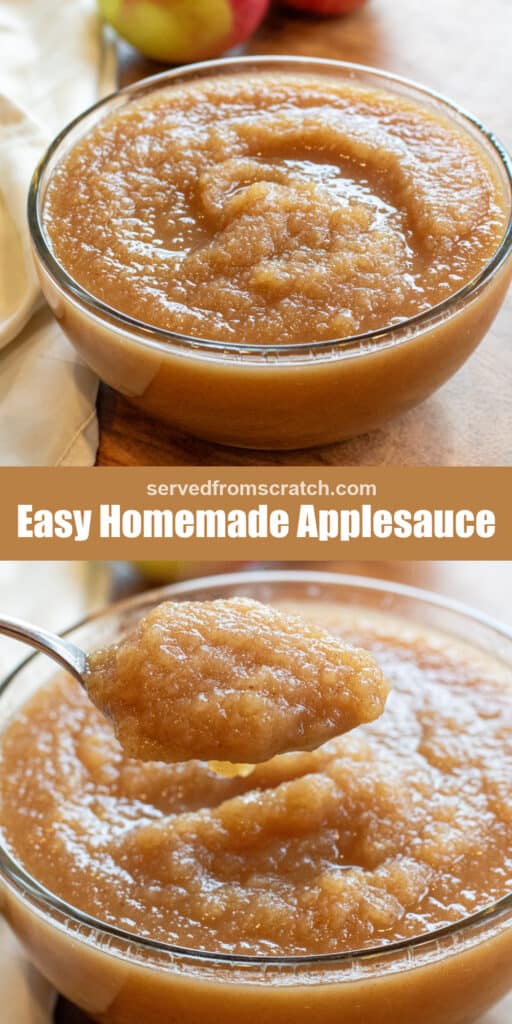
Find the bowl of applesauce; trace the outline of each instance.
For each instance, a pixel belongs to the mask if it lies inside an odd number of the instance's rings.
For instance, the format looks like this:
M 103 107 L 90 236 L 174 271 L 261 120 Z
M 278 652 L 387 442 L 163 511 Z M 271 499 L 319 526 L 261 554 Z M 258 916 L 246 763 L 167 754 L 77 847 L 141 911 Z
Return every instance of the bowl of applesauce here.
M 119 642 L 160 602 L 254 599 L 362 649 L 379 665 L 391 689 L 383 714 L 313 749 L 279 755 L 240 774 L 220 774 L 205 762 L 166 763 L 129 758 L 116 740 L 112 727 L 74 680 L 57 672 L 43 655 L 35 654 L 0 689 L 0 879 L 2 911 L 30 959 L 58 990 L 100 1024 L 213 1024 L 257 1019 L 292 1024 L 306 1016 L 319 1024 L 390 1024 L 411 1019 L 420 1024 L 470 1024 L 512 989 L 512 772 L 512 631 L 465 607 L 435 595 L 395 584 L 327 573 L 264 571 L 190 581 L 135 597 L 80 624 L 67 634 L 88 652 Z
M 512 273 L 512 183 L 510 159 L 496 138 L 472 117 L 435 93 L 389 73 L 342 62 L 291 57 L 248 57 L 209 62 L 160 74 L 111 96 L 84 113 L 56 138 L 33 176 L 28 209 L 35 258 L 43 292 L 67 335 L 99 377 L 147 412 L 185 432 L 226 445 L 264 449 L 293 449 L 330 443 L 365 432 L 425 399 L 459 368 L 486 333 L 501 304 Z

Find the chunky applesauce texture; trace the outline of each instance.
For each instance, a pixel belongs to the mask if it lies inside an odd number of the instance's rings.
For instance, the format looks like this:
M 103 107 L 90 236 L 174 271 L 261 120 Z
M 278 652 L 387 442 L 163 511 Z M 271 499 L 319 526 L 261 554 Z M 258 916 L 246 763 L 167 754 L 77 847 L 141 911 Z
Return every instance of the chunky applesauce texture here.
M 166 602 L 156 607 L 125 639 L 90 656 L 85 681 L 89 697 L 113 722 L 116 735 L 127 754 L 143 760 L 182 761 L 192 759 L 253 764 L 265 761 L 280 753 L 317 747 L 334 736 L 379 717 L 383 710 L 389 687 L 380 668 L 370 653 L 343 643 L 341 639 L 295 615 L 286 615 L 271 606 L 244 597 L 223 600 L 190 602 Z
M 331 340 L 383 328 L 430 309 L 456 292 L 478 274 L 496 251 L 505 231 L 507 199 L 488 158 L 473 136 L 438 110 L 402 95 L 331 77 L 264 71 L 206 78 L 163 88 L 130 102 L 109 115 L 76 144 L 52 175 L 44 208 L 44 225 L 55 256 L 77 283 L 111 307 L 145 323 L 197 338 L 266 345 Z
M 455 922 L 504 895 L 512 887 L 512 680 L 510 670 L 492 657 L 454 638 L 380 613 L 318 601 L 280 602 L 279 613 L 302 616 L 311 626 L 371 653 L 392 685 L 385 711 L 377 720 L 339 736 L 315 750 L 282 754 L 260 765 L 247 777 L 222 778 L 200 760 L 174 764 L 133 760 L 122 749 L 109 722 L 70 677 L 58 676 L 33 696 L 7 728 L 1 747 L 1 830 L 9 851 L 43 884 L 79 909 L 134 933 L 197 949 L 256 954 L 330 953 L 384 944 Z

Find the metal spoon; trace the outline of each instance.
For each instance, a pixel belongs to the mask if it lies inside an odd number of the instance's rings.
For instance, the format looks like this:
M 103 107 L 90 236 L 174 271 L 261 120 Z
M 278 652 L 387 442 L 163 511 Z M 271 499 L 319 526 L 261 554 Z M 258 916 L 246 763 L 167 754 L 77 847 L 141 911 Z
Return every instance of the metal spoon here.
M 18 619 L 7 616 L 0 616 L 0 635 L 5 635 L 39 650 L 46 654 L 67 670 L 85 688 L 84 677 L 87 667 L 87 656 L 85 652 L 69 640 L 65 639 L 50 632 Z
M 43 629 L 15 618 L 7 616 L 0 616 L 0 635 L 5 635 L 39 650 L 51 658 L 70 673 L 86 691 L 84 678 L 87 668 L 87 656 L 85 652 L 72 642 Z M 235 765 L 228 762 L 212 761 L 211 766 L 217 774 L 231 776 L 237 775 L 246 776 L 252 772 L 254 765 Z

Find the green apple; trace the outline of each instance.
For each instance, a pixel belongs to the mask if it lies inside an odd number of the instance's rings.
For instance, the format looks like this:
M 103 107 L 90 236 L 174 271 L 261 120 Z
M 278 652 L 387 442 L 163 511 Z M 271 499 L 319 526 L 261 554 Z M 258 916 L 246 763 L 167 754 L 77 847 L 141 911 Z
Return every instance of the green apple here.
M 118 33 L 146 56 L 166 63 L 179 64 L 216 57 L 232 47 L 244 41 L 259 25 L 268 7 L 269 0 L 98 0 L 101 16 L 115 28 Z

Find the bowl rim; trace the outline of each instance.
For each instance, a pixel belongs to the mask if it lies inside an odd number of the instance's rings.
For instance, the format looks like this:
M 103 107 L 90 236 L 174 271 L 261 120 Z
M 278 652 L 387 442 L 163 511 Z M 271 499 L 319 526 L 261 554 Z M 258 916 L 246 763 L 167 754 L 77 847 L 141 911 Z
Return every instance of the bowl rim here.
M 236 966 L 327 967 L 346 963 L 370 961 L 417 950 L 446 938 L 457 937 L 480 925 L 492 922 L 512 911 L 512 891 L 470 915 L 443 927 L 388 944 L 324 954 L 276 955 L 251 955 L 194 949 L 145 937 L 106 923 L 74 907 L 39 883 L 6 849 L 0 832 L 0 879 L 20 890 L 23 898 L 29 896 L 46 915 L 57 912 L 79 927 L 98 933 L 103 937 L 120 940 L 131 947 L 135 946 L 145 951 L 202 963 L 222 963 Z M 162 600 L 185 596 L 195 591 L 248 584 L 271 583 L 295 583 L 346 588 L 356 588 L 377 593 L 385 593 L 444 609 L 470 619 L 512 642 L 512 628 L 457 600 L 430 591 L 393 581 L 343 573 L 309 570 L 270 570 L 260 569 L 194 578 L 137 594 L 87 615 L 61 634 L 67 636 L 99 619 L 147 604 L 148 599 L 157 603 Z M 0 682 L 0 699 L 17 677 L 34 659 L 45 657 L 39 652 L 33 652 Z
M 446 96 L 413 80 L 376 67 L 346 61 L 302 56 L 264 54 L 260 55 L 225 58 L 176 67 L 150 76 L 105 96 L 77 116 L 55 137 L 35 169 L 28 193 L 27 215 L 33 245 L 43 267 L 57 285 L 67 293 L 67 297 L 86 311 L 88 315 L 107 321 L 115 328 L 130 332 L 130 341 L 168 354 L 175 346 L 192 356 L 200 352 L 212 356 L 259 357 L 266 361 L 271 357 L 314 357 L 318 354 L 347 358 L 406 342 L 441 319 L 453 315 L 494 277 L 512 251 L 512 158 L 497 136 L 477 118 Z M 104 108 L 106 113 L 118 103 L 127 102 L 173 82 L 220 73 L 247 69 L 264 70 L 276 65 L 280 68 L 343 71 L 350 77 L 370 76 L 398 86 L 441 107 L 448 116 L 467 123 L 467 129 L 484 139 L 504 171 L 509 191 L 510 209 L 504 234 L 494 253 L 477 275 L 438 304 L 399 323 L 342 338 L 308 342 L 261 344 L 224 341 L 192 336 L 149 324 L 114 308 L 85 289 L 70 275 L 54 255 L 43 224 L 41 191 L 51 162 L 68 137 L 83 121 Z

